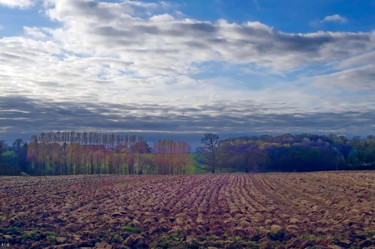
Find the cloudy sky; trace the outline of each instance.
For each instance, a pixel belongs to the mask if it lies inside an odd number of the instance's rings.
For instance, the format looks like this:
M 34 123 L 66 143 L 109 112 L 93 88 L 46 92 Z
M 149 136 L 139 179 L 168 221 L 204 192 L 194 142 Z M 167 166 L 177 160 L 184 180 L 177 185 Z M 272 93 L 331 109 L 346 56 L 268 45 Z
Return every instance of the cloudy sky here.
M 313 0 L 263 0 L 232 1 L 226 0 L 147 0 L 116 0 L 110 1 L 88 0 L 0 0 L 0 139 L 27 138 L 42 131 L 77 130 L 108 132 L 141 133 L 151 140 L 158 138 L 172 138 L 196 141 L 204 132 L 214 132 L 224 137 L 260 134 L 308 133 L 366 136 L 375 132 L 375 1 Z

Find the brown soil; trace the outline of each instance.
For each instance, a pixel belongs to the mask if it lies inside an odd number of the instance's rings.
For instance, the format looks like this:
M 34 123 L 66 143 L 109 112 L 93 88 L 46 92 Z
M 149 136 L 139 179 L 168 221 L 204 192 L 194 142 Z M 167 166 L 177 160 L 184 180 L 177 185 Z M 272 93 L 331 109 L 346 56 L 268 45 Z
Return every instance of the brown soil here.
M 320 172 L 316 173 L 292 173 L 205 175 L 173 176 L 133 176 L 97 175 L 62 176 L 44 177 L 0 177 L 0 247 L 6 246 L 18 248 L 195 248 L 369 248 L 375 248 L 375 172 Z

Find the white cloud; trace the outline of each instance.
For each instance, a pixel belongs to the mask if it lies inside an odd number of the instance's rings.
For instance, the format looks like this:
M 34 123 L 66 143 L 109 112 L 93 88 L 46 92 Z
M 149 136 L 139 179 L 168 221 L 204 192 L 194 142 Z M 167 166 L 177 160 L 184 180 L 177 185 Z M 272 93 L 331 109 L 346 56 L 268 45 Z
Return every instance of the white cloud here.
M 320 88 L 341 86 L 344 91 L 375 90 L 370 84 L 374 77 L 371 73 L 372 66 L 362 67 L 361 60 L 365 58 L 372 59 L 375 46 L 373 33 L 321 32 L 302 34 L 286 33 L 259 22 L 250 22 L 241 24 L 220 20 L 214 23 L 175 16 L 164 11 L 169 6 L 133 1 L 125 1 L 113 3 L 85 0 L 48 0 L 44 6 L 49 17 L 61 23 L 59 28 L 24 27 L 26 37 L 7 37 L 0 39 L 0 62 L 2 69 L 0 76 L 0 88 L 0 96 L 21 96 L 53 103 L 88 103 L 106 106 L 119 105 L 116 115 L 126 117 L 130 110 L 122 111 L 121 106 L 151 105 L 156 107 L 130 113 L 132 117 L 154 115 L 159 106 L 187 108 L 198 108 L 201 114 L 210 117 L 227 114 L 231 118 L 237 103 L 252 103 L 237 106 L 236 115 L 248 113 L 250 108 L 258 107 L 252 113 L 283 115 L 292 113 L 330 111 L 337 112 L 356 108 L 360 99 L 333 98 L 319 92 Z M 203 63 L 223 63 L 272 74 L 279 73 L 281 77 L 305 68 L 322 67 L 340 72 L 322 75 L 318 69 L 313 77 L 308 75 L 302 81 L 294 82 L 284 79 L 282 83 L 271 82 L 272 86 L 262 90 L 252 90 L 233 84 L 231 77 L 211 76 L 205 79 L 193 76 L 202 72 L 199 65 Z M 248 73 L 247 85 L 257 84 Z M 227 103 L 221 109 L 214 108 L 218 103 Z M 163 115 L 176 115 L 174 111 L 166 111 Z M 374 104 L 370 101 L 367 108 L 375 108 Z M 242 123 L 247 121 L 234 116 Z
M 31 27 L 23 27 L 26 35 L 30 36 L 34 38 L 39 39 L 47 38 L 47 35 L 44 31 L 43 33 L 43 28 Z
M 36 0 L 0 0 L 0 5 L 1 5 L 12 8 L 20 8 L 22 9 L 30 7 L 35 5 Z
M 341 91 L 357 92 L 360 91 L 375 91 L 375 64 L 371 64 L 358 67 L 346 69 L 341 71 L 325 75 L 317 76 L 315 78 L 315 85 L 323 88 L 338 89 Z
M 346 23 L 347 21 L 347 19 L 346 18 L 341 16 L 337 14 L 333 14 L 335 15 L 327 16 L 320 22 L 324 23 L 327 22 L 331 22 Z
M 336 68 L 341 69 L 347 69 L 349 68 L 361 66 L 373 64 L 375 63 L 375 51 L 369 51 L 371 52 L 362 53 L 358 55 L 345 59 L 339 62 Z
M 183 72 L 194 62 L 198 62 L 218 60 L 233 63 L 253 63 L 261 67 L 271 68 L 275 70 L 289 70 L 299 67 L 347 57 L 348 53 L 353 54 L 366 50 L 373 45 L 367 33 L 339 33 L 323 32 L 308 34 L 298 34 L 284 33 L 258 22 L 249 22 L 244 24 L 230 23 L 222 19 L 215 23 L 189 19 L 179 19 L 167 14 L 157 14 L 146 18 L 139 14 L 142 10 L 134 11 L 134 6 L 144 8 L 143 13 L 157 9 L 154 5 L 145 5 L 141 3 L 126 1 L 122 3 L 105 3 L 89 1 L 58 0 L 48 12 L 51 18 L 61 21 L 65 27 L 54 32 L 55 39 L 62 40 L 65 48 L 80 53 L 110 54 L 112 53 L 124 58 L 130 59 L 134 62 L 132 69 L 141 71 L 152 74 L 156 71 L 165 72 L 166 68 Z M 176 66 L 176 62 L 181 64 Z

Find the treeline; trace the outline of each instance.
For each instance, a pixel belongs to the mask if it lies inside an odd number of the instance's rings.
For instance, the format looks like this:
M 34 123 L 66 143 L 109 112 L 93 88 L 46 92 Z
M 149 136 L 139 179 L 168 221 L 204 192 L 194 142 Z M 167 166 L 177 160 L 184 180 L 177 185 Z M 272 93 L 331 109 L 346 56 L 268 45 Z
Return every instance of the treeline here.
M 42 133 L 38 136 L 33 136 L 28 144 L 19 138 L 9 147 L 4 141 L 0 141 L 0 175 L 18 175 L 22 174 L 37 175 L 84 174 L 184 174 L 195 165 L 205 165 L 206 172 L 267 172 L 271 171 L 292 172 L 335 170 L 369 170 L 375 169 L 375 137 L 370 135 L 366 138 L 354 137 L 350 139 L 344 136 L 307 134 L 297 135 L 286 134 L 279 136 L 271 136 L 267 135 L 250 137 L 231 138 L 222 140 L 215 134 L 205 134 L 201 141 L 202 146 L 198 148 L 196 157 L 189 153 L 189 146 L 185 141 L 160 140 L 153 144 L 147 143 L 143 137 L 133 135 L 107 134 L 91 132 L 56 132 Z
M 215 149 L 217 156 L 217 164 L 222 171 L 233 172 L 239 171 L 250 172 L 285 171 L 294 172 L 336 170 L 352 170 L 375 169 L 375 136 L 368 136 L 367 138 L 353 137 L 351 140 L 344 136 L 340 136 L 332 135 L 324 136 L 309 134 L 296 135 L 287 134 L 279 136 L 271 136 L 265 135 L 261 136 L 232 138 L 223 140 L 219 142 Z M 205 157 L 201 157 L 203 162 Z
M 11 146 L 9 146 L 2 140 L 0 140 L 0 175 L 18 175 L 22 172 L 26 172 L 30 164 L 27 159 L 27 155 L 28 145 L 26 142 L 21 139 L 18 139 L 13 142 Z
M 25 166 L 13 163 L 0 164 L 1 170 L 0 174 L 19 174 L 22 172 L 32 175 L 50 175 L 73 174 L 185 174 L 191 156 L 188 145 L 185 141 L 159 140 L 151 148 L 142 136 L 113 134 L 107 134 L 91 132 L 76 132 L 56 132 L 42 133 L 38 136 L 32 136 L 29 144 L 24 144 L 22 158 L 25 162 Z

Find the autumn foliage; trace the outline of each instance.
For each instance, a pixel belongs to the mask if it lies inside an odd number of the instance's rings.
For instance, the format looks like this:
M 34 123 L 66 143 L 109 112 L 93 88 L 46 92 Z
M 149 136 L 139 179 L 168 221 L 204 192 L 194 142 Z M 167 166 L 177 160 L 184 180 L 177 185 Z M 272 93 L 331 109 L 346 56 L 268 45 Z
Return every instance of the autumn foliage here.
M 151 149 L 143 137 L 132 135 L 128 136 L 90 132 L 50 132 L 48 133 L 42 133 L 38 136 L 33 136 L 29 144 L 27 154 L 27 158 L 31 163 L 31 171 L 35 174 L 140 174 L 185 174 L 187 165 L 189 158 L 189 147 L 187 143 L 182 141 L 176 142 L 172 140 L 159 140 Z

